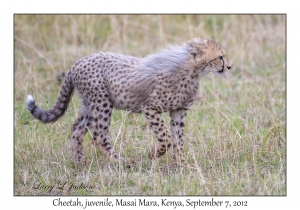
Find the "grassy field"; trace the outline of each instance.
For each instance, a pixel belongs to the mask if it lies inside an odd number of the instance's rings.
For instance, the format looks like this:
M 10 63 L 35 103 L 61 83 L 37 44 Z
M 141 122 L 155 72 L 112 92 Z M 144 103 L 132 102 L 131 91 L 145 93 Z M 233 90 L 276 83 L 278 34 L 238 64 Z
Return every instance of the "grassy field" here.
M 14 42 L 14 117 L 15 121 L 14 144 L 14 195 L 286 195 L 286 76 L 285 15 L 114 15 L 15 15 L 14 20 L 15 31 Z M 114 110 L 110 128 L 110 134 L 114 147 L 120 151 L 122 156 L 135 163 L 135 169 L 129 170 L 109 164 L 91 143 L 91 135 L 87 135 L 84 142 L 87 164 L 81 167 L 75 166 L 72 160 L 69 139 L 71 126 L 81 107 L 81 102 L 75 93 L 65 115 L 55 124 L 43 124 L 32 118 L 25 105 L 26 96 L 32 93 L 38 105 L 45 109 L 51 108 L 57 98 L 60 87 L 58 76 L 65 72 L 80 58 L 99 51 L 109 51 L 143 57 L 170 44 L 180 44 L 194 37 L 198 37 L 215 40 L 226 48 L 229 59 L 232 63 L 232 69 L 228 77 L 224 79 L 210 75 L 200 81 L 198 99 L 187 116 L 185 134 L 185 153 L 188 163 L 198 166 L 196 171 L 169 167 L 172 160 L 171 151 L 154 163 L 148 159 L 147 153 L 156 140 L 146 123 L 145 116 Z M 165 113 L 164 118 L 168 123 L 168 117 Z

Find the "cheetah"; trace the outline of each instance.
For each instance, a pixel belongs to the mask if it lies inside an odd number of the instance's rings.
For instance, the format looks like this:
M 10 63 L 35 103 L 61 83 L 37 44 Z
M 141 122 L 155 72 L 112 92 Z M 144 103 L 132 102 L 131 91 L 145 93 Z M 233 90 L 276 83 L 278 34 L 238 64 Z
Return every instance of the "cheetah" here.
M 71 129 L 71 145 L 73 157 L 76 163 L 84 163 L 83 140 L 86 133 L 90 130 L 93 137 L 92 141 L 96 148 L 112 162 L 126 162 L 113 147 L 110 141 L 109 130 L 112 108 L 125 110 L 135 113 L 143 113 L 151 129 L 156 135 L 157 141 L 148 154 L 149 158 L 154 159 L 161 157 L 172 147 L 174 160 L 178 164 L 187 164 L 184 157 L 184 140 L 183 136 L 186 116 L 194 101 L 198 88 L 199 80 L 210 72 L 225 77 L 231 67 L 226 55 L 226 51 L 216 41 L 196 38 L 177 46 L 171 46 L 158 52 L 142 58 L 107 52 L 101 52 L 87 56 L 76 62 L 65 76 L 58 98 L 51 110 L 43 110 L 37 106 L 34 99 L 31 95 L 27 95 L 27 107 L 33 117 L 44 123 L 54 122 L 62 116 L 67 108 L 75 88 L 83 102 L 83 106 Z M 162 112 L 169 112 L 170 118 L 170 129 L 167 128 L 161 117 Z

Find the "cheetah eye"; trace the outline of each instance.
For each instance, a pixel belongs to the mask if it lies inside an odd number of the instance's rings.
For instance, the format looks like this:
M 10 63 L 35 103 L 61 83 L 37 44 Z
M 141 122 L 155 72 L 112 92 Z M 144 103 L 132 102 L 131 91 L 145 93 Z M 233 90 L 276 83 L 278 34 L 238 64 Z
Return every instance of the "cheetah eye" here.
M 222 60 L 223 58 L 223 56 L 219 56 L 219 59 Z

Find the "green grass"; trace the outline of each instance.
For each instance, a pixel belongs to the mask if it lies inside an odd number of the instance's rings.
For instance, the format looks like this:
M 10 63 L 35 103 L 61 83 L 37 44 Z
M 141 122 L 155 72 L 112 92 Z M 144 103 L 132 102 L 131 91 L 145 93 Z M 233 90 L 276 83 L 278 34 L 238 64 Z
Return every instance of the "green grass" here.
M 15 127 L 14 150 L 14 195 L 20 195 L 286 195 L 286 124 L 285 15 L 102 15 L 15 15 L 15 67 L 14 110 Z M 200 81 L 199 95 L 198 99 L 187 116 L 185 132 L 185 155 L 188 163 L 198 166 L 198 170 L 189 170 L 170 167 L 172 162 L 171 151 L 154 163 L 148 159 L 147 153 L 156 140 L 146 123 L 144 116 L 113 110 L 110 135 L 115 148 L 119 150 L 122 156 L 134 162 L 136 167 L 131 171 L 111 164 L 91 145 L 91 135 L 87 135 L 84 142 L 87 164 L 83 166 L 75 166 L 72 160 L 69 141 L 71 126 L 81 107 L 81 102 L 75 93 L 65 115 L 55 124 L 43 124 L 33 119 L 25 105 L 26 96 L 31 93 L 35 98 L 38 105 L 46 109 L 51 107 L 57 98 L 60 87 L 57 81 L 57 76 L 66 71 L 81 57 L 100 51 L 109 51 L 138 56 L 143 56 L 156 51 L 170 44 L 179 44 L 194 37 L 214 39 L 225 47 L 233 68 L 228 78 L 222 79 L 209 75 Z M 70 183 L 84 184 L 92 189 L 69 189 Z M 63 189 L 58 188 L 58 181 L 67 182 Z M 50 191 L 41 187 L 52 185 L 56 186 Z M 164 120 L 168 121 L 169 117 L 164 114 Z M 40 182 L 40 189 L 35 189 Z

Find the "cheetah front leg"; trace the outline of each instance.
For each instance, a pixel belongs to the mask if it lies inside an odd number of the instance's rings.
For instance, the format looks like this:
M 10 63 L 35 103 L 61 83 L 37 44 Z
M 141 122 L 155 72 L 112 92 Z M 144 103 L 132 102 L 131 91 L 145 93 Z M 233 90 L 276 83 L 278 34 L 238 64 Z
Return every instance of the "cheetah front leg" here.
M 187 114 L 187 110 L 183 109 L 184 110 L 179 110 L 170 112 L 171 121 L 170 124 L 170 129 L 174 140 L 173 147 L 173 157 L 177 163 L 182 164 L 186 164 L 185 161 L 183 148 L 184 146 L 184 140 L 183 135 L 185 123 L 185 119 Z
M 148 105 L 145 105 L 143 109 L 143 113 L 145 114 L 147 121 L 150 127 L 154 132 L 158 140 L 152 148 L 148 155 L 150 159 L 154 159 L 160 157 L 165 154 L 167 150 L 171 147 L 173 141 L 170 133 L 164 124 L 164 123 L 161 117 L 161 112 L 157 111 L 155 108 Z

